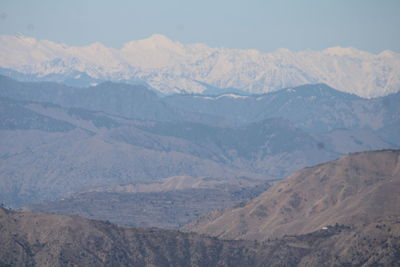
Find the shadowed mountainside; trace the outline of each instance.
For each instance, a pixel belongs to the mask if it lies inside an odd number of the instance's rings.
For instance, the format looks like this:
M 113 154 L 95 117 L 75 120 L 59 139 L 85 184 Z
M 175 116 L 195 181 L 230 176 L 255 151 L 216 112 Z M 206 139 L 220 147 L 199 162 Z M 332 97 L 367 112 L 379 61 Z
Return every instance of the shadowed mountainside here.
M 319 139 L 292 126 L 289 122 L 279 119 L 272 119 L 237 128 L 224 128 L 194 123 L 166 123 L 131 120 L 78 108 L 64 108 L 51 104 L 17 101 L 1 97 L 0 134 L 0 200 L 6 204 L 15 207 L 38 201 L 57 199 L 76 192 L 87 191 L 92 188 L 117 184 L 126 185 L 150 179 L 187 175 L 195 177 L 209 176 L 219 178 L 249 177 L 255 179 L 266 180 L 283 176 L 295 170 L 334 158 L 339 154 L 326 147 L 319 146 Z
M 189 95 L 174 95 L 165 97 L 164 101 L 172 106 L 176 106 L 189 112 L 195 112 L 220 117 L 233 124 L 240 124 L 258 121 L 268 118 L 279 117 L 287 119 L 297 127 L 307 131 L 320 133 L 337 129 L 366 129 L 375 130 L 384 129 L 392 125 L 400 129 L 399 122 L 400 106 L 399 108 L 400 93 L 389 95 L 384 97 L 369 99 L 362 98 L 355 95 L 338 91 L 324 84 L 308 84 L 301 86 L 279 90 L 268 94 L 244 96 L 229 94 L 217 96 Z
M 55 83 L 45 82 L 18 82 L 0 74 L 0 96 L 17 100 L 47 102 L 60 105 L 64 107 L 72 107 L 98 111 L 128 118 L 168 122 L 183 122 L 187 121 L 222 126 L 238 126 L 250 123 L 278 117 L 288 120 L 296 127 L 309 132 L 319 133 L 339 129 L 366 129 L 373 131 L 388 142 L 400 145 L 400 140 L 394 136 L 394 132 L 400 130 L 400 93 L 393 94 L 383 97 L 368 99 L 362 98 L 355 95 L 338 91 L 324 84 L 309 84 L 292 88 L 282 89 L 275 92 L 259 95 L 244 96 L 232 94 L 225 94 L 217 96 L 191 95 L 174 95 L 162 98 L 144 86 L 123 84 L 107 82 L 92 87 L 80 88 L 69 87 Z
M 98 85 L 82 88 L 77 88 L 51 82 L 21 82 L 11 79 L 6 76 L 0 75 L 0 96 L 17 100 L 28 101 L 46 102 L 68 107 L 82 108 L 90 110 L 99 111 L 128 118 L 145 120 L 168 121 L 180 121 L 215 122 L 218 118 L 211 116 L 193 113 L 186 111 L 184 112 L 180 109 L 164 103 L 160 97 L 145 86 L 141 85 L 132 85 L 120 83 L 104 82 Z

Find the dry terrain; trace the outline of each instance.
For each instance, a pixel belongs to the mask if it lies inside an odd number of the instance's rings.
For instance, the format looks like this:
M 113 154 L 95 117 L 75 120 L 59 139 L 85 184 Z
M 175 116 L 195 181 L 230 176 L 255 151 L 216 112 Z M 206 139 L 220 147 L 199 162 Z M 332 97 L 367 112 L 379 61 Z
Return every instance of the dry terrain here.
M 269 184 L 254 180 L 241 178 L 233 179 L 219 179 L 208 177 L 200 177 L 178 176 L 139 184 L 117 185 L 101 188 L 97 188 L 91 191 L 76 194 L 59 200 L 32 204 L 24 208 L 33 211 L 70 215 L 78 215 L 92 219 L 106 220 L 121 225 L 169 228 L 179 228 L 193 220 L 199 216 L 216 209 L 227 208 L 247 199 L 254 198 L 268 188 Z
M 284 180 L 278 183 L 259 196 L 247 202 L 225 210 L 213 212 L 186 226 L 184 230 L 197 232 L 228 239 L 238 239 L 263 240 L 273 237 L 280 237 L 284 235 L 304 234 L 318 230 L 325 226 L 339 224 L 351 225 L 363 223 L 370 223 L 387 216 L 400 215 L 400 150 L 387 150 L 349 154 L 339 159 L 312 167 L 302 169 Z
M 292 236 L 261 242 L 222 240 L 197 234 L 151 228 L 138 228 L 118 227 L 110 223 L 85 219 L 77 216 L 66 216 L 27 212 L 15 212 L 0 208 L 0 266 L 97 266 L 150 266 L 154 267 L 173 266 L 202 266 L 206 267 L 223 266 L 398 266 L 400 261 L 400 216 L 388 217 L 369 224 L 353 226 L 338 225 L 304 235 Z

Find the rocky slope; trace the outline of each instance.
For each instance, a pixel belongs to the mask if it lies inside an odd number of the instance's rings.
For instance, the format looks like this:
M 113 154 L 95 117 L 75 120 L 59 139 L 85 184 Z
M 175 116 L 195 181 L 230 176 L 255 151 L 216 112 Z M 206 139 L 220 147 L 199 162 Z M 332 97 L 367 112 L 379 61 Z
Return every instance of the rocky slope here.
M 260 243 L 255 242 L 223 240 L 192 234 L 149 228 L 136 228 L 118 227 L 109 223 L 84 219 L 76 216 L 65 216 L 26 212 L 14 212 L 0 208 L 0 265 L 7 266 L 171 266 L 310 266 L 396 266 L 400 259 L 400 220 L 399 216 L 381 219 L 374 223 L 350 227 L 343 225 L 330 226 L 325 230 L 320 230 L 306 235 L 292 236 Z
M 197 93 L 230 88 L 234 88 L 253 93 L 263 93 L 283 88 L 312 83 L 325 83 L 340 90 L 366 97 L 376 97 L 398 92 L 400 81 L 400 55 L 390 51 L 374 54 L 352 48 L 333 47 L 320 51 L 305 51 L 293 52 L 286 49 L 280 49 L 272 53 L 264 53 L 254 50 L 211 48 L 204 44 L 184 44 L 170 40 L 164 36 L 157 34 L 147 39 L 129 42 L 123 45 L 121 49 L 109 48 L 99 43 L 78 47 L 18 35 L 12 36 L 4 35 L 0 36 L 0 61 L 1 73 L 28 80 L 49 80 L 65 82 L 72 84 L 87 84 L 96 83 L 100 80 L 124 81 L 136 83 L 145 82 L 163 93 L 177 93 L 182 92 Z
M 264 240 L 271 237 L 280 237 L 284 235 L 305 234 L 336 223 L 349 225 L 373 222 L 383 217 L 400 214 L 400 150 L 395 150 L 366 152 L 351 154 L 330 162 L 300 170 L 284 180 L 278 183 L 256 198 L 230 209 L 213 212 L 186 226 L 185 230 L 198 232 L 229 239 L 251 239 Z

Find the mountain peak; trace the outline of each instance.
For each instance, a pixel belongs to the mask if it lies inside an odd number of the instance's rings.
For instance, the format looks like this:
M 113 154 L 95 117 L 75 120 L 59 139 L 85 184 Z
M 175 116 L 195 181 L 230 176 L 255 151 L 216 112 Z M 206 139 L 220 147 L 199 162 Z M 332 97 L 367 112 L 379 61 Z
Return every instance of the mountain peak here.
M 162 43 L 169 42 L 174 42 L 166 36 L 161 34 L 154 34 L 149 37 L 150 38 L 148 38 L 144 40 L 148 40 L 150 41 Z
M 166 48 L 170 50 L 174 50 L 178 49 L 183 46 L 180 42 L 174 41 L 170 39 L 166 36 L 161 34 L 154 34 L 149 37 L 149 38 L 143 40 L 137 41 L 146 45 L 150 45 L 158 48 L 163 47 L 161 48 Z
M 361 51 L 352 47 L 347 47 L 335 46 L 337 47 L 332 47 L 324 49 L 323 52 L 327 53 L 328 54 L 335 55 L 339 56 L 352 55 L 356 54 L 361 53 Z M 367 52 L 362 52 L 364 53 L 366 53 Z
M 105 45 L 100 42 L 96 42 L 92 43 L 89 45 L 87 47 L 95 49 L 108 49 Z
M 145 39 L 131 41 L 125 44 L 123 48 L 126 48 L 135 47 L 139 46 L 144 48 L 145 47 L 149 48 L 150 47 L 171 47 L 175 46 L 181 43 L 177 42 L 176 42 L 161 34 L 154 34 L 149 37 Z
M 98 79 L 126 80 L 140 78 L 156 89 L 165 93 L 184 92 L 202 92 L 207 88 L 198 82 L 220 89 L 225 88 L 233 88 L 250 93 L 265 93 L 291 86 L 322 82 L 341 91 L 353 93 L 363 97 L 376 97 L 398 92 L 400 80 L 396 74 L 400 71 L 399 55 L 386 50 L 380 54 L 374 54 L 350 47 L 333 47 L 320 51 L 305 51 L 301 52 L 279 49 L 270 53 L 264 53 L 259 51 L 209 47 L 205 44 L 187 44 L 172 40 L 163 34 L 154 34 L 145 39 L 129 41 L 119 49 L 109 48 L 99 43 L 95 43 L 87 46 L 70 46 L 45 40 L 41 40 L 21 35 L 0 35 L 0 67 L 12 69 L 30 75 L 39 75 L 43 77 L 51 73 L 57 73 L 61 71 L 51 65 L 41 64 L 57 58 L 78 57 L 83 64 L 69 66 Z
M 380 56 L 389 57 L 397 56 L 398 54 L 390 50 L 385 50 L 383 51 L 379 54 Z
M 35 44 L 38 40 L 37 39 L 33 37 L 29 37 L 24 35 L 21 33 L 17 33 L 14 35 L 10 35 L 11 39 L 13 39 L 19 42 L 20 42 L 31 45 Z
M 176 52 L 181 50 L 183 46 L 180 42 L 176 42 L 163 35 L 159 34 L 154 34 L 148 38 L 140 40 L 132 41 L 126 43 L 121 50 L 130 53 L 137 53 L 137 51 L 151 51 L 152 54 L 161 52 L 159 51 L 162 50 L 167 50 Z
M 292 53 L 292 51 L 286 48 L 278 48 L 276 51 L 276 53 L 283 54 L 287 54 Z

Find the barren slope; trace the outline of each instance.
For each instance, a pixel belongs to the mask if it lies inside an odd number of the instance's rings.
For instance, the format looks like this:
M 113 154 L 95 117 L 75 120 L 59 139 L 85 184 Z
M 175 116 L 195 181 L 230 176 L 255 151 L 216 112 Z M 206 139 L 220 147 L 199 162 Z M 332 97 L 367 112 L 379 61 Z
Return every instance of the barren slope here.
M 287 234 L 303 234 L 318 230 L 327 225 L 342 224 L 369 223 L 385 216 L 400 214 L 400 151 L 396 150 L 368 152 L 350 154 L 334 161 L 301 170 L 274 186 L 258 197 L 246 203 L 227 210 L 214 212 L 185 227 L 186 230 L 231 239 L 252 239 L 263 240 L 269 237 L 278 237 Z
M 26 212 L 13 212 L 0 208 L 0 266 L 108 266 L 178 266 L 204 266 L 208 267 L 219 266 L 398 266 L 400 259 L 400 216 L 385 218 L 374 223 L 356 227 L 341 225 L 330 227 L 326 230 L 320 230 L 306 235 L 292 236 L 260 243 L 247 241 L 222 240 L 198 235 L 151 228 L 134 228 L 118 227 L 109 223 L 84 219 L 76 216 L 65 216 Z

